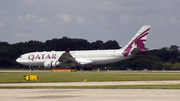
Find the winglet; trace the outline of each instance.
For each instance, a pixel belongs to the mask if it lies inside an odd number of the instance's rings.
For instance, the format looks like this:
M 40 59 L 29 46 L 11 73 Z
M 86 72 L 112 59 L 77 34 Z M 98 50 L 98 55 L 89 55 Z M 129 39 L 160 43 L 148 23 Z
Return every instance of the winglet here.
M 70 51 L 69 47 L 65 52 L 69 53 Z

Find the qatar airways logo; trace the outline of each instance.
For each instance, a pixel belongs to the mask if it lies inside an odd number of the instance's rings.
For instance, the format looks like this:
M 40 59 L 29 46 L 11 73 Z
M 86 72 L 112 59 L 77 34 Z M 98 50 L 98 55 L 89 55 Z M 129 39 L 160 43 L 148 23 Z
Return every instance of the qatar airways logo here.
M 37 60 L 50 59 L 56 59 L 56 54 L 38 54 L 36 55 L 32 54 L 28 56 L 28 59 L 32 61 Z
M 133 50 L 135 48 L 140 47 L 138 48 L 143 49 L 145 44 L 146 39 L 148 34 L 148 32 L 150 28 L 146 30 L 134 39 L 124 51 L 122 54 L 126 57 L 127 55 L 128 57 L 129 52 Z

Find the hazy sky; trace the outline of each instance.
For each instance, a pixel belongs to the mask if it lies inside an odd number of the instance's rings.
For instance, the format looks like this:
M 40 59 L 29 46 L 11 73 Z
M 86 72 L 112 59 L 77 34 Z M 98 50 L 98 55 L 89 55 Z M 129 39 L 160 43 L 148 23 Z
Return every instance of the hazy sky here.
M 86 39 L 90 42 L 94 42 L 97 40 L 101 40 L 105 42 L 109 40 L 116 40 L 121 47 L 127 44 L 129 41 L 135 34 L 143 25 L 150 25 L 151 27 L 149 35 L 146 44 L 146 48 L 157 48 L 168 47 L 171 45 L 180 45 L 180 8 L 180 0 L 0 0 L 0 41 L 4 41 L 13 44 L 11 43 L 25 42 L 31 40 L 35 40 L 45 42 L 46 40 L 50 40 L 54 38 L 61 38 L 64 36 L 71 38 L 81 38 Z

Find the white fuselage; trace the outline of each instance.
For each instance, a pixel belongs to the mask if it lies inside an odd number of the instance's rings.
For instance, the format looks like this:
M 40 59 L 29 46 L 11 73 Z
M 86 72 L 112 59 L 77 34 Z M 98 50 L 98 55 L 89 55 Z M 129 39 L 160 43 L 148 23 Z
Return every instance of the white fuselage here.
M 70 53 L 75 59 L 77 61 L 81 64 L 83 65 L 94 64 L 107 64 L 116 62 L 127 59 L 133 56 L 129 55 L 128 57 L 124 57 L 121 49 L 117 49 L 115 50 L 96 50 L 78 51 L 70 51 Z M 44 66 L 44 63 L 47 61 L 58 61 L 59 57 L 65 52 L 63 51 L 52 51 L 48 52 L 33 52 L 24 54 L 19 57 L 16 61 L 24 65 L 33 66 Z

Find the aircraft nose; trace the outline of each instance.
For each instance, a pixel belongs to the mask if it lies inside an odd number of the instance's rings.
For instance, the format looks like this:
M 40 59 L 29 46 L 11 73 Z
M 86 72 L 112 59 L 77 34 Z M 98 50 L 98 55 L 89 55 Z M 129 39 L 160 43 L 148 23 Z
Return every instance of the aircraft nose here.
M 18 62 L 19 64 L 20 61 L 18 57 L 16 60 L 16 62 Z

